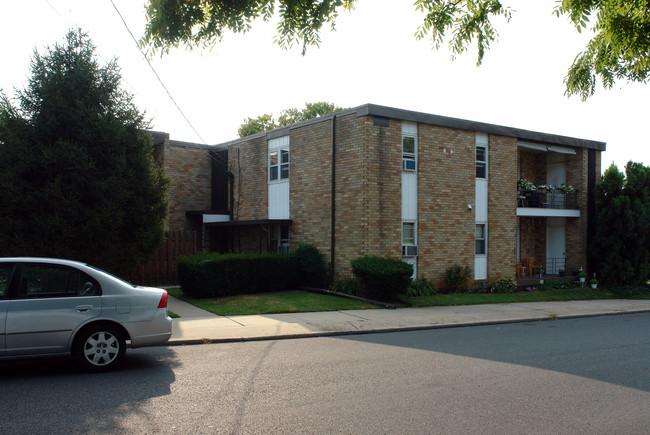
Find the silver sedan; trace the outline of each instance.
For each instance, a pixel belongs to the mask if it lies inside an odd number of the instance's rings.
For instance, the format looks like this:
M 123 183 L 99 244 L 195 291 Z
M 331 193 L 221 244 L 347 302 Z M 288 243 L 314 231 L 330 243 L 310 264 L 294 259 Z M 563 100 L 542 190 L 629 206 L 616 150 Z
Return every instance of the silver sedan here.
M 83 263 L 68 260 L 37 258 L 0 258 L 0 359 L 72 355 L 87 369 L 98 371 L 109 369 L 117 365 L 124 355 L 127 346 L 134 348 L 166 343 L 171 336 L 172 321 L 167 312 L 167 292 L 162 289 L 134 286 L 103 271 Z

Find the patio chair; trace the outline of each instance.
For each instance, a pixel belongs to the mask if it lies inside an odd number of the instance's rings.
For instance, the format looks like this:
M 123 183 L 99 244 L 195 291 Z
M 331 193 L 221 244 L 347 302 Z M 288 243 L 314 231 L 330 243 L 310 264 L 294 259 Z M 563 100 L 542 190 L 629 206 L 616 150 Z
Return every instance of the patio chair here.
M 522 262 L 528 271 L 529 276 L 534 276 L 540 273 L 543 267 L 541 263 L 537 262 L 538 261 L 534 258 L 536 257 L 528 256 L 530 257 L 523 257 Z
M 522 264 L 523 263 L 519 261 L 517 262 L 516 263 L 516 277 L 518 278 L 524 276 L 525 276 L 526 267 Z

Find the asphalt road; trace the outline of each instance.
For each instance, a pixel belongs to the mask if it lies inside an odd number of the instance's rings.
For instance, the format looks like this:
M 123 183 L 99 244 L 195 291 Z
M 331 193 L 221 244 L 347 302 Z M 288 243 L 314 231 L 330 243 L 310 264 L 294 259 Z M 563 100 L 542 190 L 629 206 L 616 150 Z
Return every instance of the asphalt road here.
M 131 350 L 121 370 L 104 374 L 79 374 L 69 367 L 67 359 L 0 363 L 0 433 L 174 433 L 178 434 L 229 433 L 328 433 L 376 434 L 381 433 L 596 433 L 647 434 L 650 429 L 650 313 L 642 314 L 354 336 L 154 348 Z

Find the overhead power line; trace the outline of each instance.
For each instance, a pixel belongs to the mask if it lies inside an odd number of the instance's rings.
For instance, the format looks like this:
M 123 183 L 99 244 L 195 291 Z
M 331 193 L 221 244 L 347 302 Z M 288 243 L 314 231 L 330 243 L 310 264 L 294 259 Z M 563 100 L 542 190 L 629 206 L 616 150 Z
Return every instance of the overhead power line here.
M 165 85 L 155 69 L 142 49 L 140 45 L 127 24 L 122 15 L 112 0 L 110 0 L 113 7 L 119 16 L 125 27 L 128 32 L 135 43 L 138 49 L 154 74 L 160 84 L 167 94 L 170 99 L 173 103 L 186 122 L 194 132 L 203 144 L 207 145 L 206 141 L 202 137 L 194 127 L 188 118 L 184 113 L 171 94 Z

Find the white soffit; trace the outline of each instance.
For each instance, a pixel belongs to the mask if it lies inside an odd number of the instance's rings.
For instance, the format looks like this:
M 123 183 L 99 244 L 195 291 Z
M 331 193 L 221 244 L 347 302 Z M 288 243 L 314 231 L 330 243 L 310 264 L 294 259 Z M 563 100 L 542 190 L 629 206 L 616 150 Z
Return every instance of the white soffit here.
M 563 154 L 576 155 L 576 151 L 572 148 L 553 145 L 545 145 L 534 143 L 518 141 L 518 147 L 537 151 L 546 152 L 553 152 Z
M 571 148 L 556 146 L 548 146 L 548 151 L 563 154 L 576 155 L 576 153 L 575 149 Z
M 204 214 L 203 217 L 203 223 L 227 222 L 231 221 L 230 220 L 230 216 L 226 214 L 225 215 L 215 214 Z

